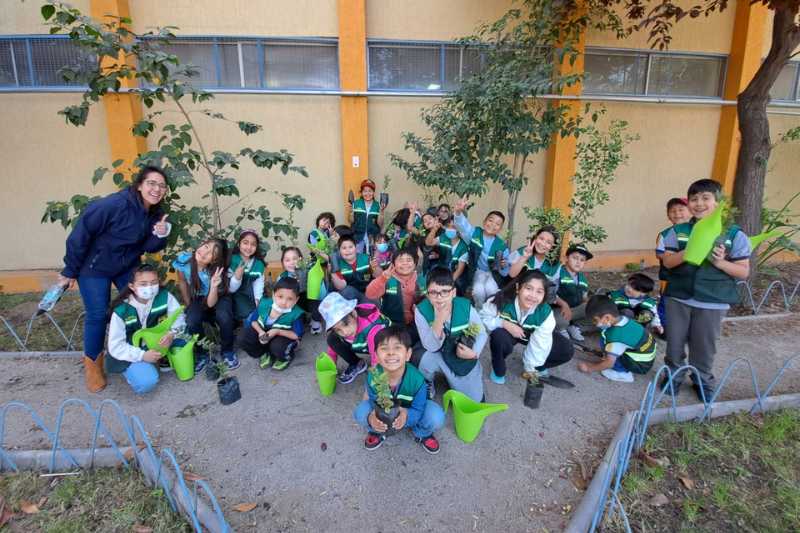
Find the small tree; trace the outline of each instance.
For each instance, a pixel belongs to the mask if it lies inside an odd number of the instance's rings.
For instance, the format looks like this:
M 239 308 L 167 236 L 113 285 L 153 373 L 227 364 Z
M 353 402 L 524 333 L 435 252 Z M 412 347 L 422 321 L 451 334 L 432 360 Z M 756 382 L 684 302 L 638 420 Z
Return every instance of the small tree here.
M 141 34 L 134 32 L 131 19 L 107 13 L 103 22 L 83 15 L 70 5 L 51 0 L 41 7 L 42 16 L 51 27 L 50 34 L 66 31 L 74 43 L 89 60 L 90 67 L 66 66 L 59 71 L 65 80 L 87 87 L 80 104 L 70 106 L 59 112 L 72 125 L 81 126 L 86 124 L 91 106 L 108 93 L 120 90 L 123 79 L 136 79 L 145 86 L 134 90 L 147 108 L 151 109 L 157 101 L 176 106 L 151 112 L 132 128 L 132 135 L 146 138 L 158 128 L 156 121 L 166 116 L 178 115 L 183 123 L 162 125 L 157 149 L 141 154 L 133 161 L 116 160 L 112 163 L 114 184 L 120 188 L 137 178 L 132 168 L 144 165 L 157 165 L 165 170 L 169 187 L 164 203 L 172 228 L 168 242 L 167 253 L 195 247 L 211 235 L 229 239 L 245 220 L 257 222 L 264 238 L 296 235 L 296 229 L 287 219 L 273 216 L 267 207 L 254 205 L 254 195 L 268 191 L 260 186 L 242 197 L 231 171 L 238 170 L 242 159 L 248 159 L 258 168 L 278 168 L 285 175 L 291 172 L 307 177 L 304 167 L 293 166 L 293 155 L 284 150 L 271 152 L 243 147 L 237 154 L 220 151 L 209 152 L 191 117 L 198 114 L 236 125 L 247 136 L 263 130 L 261 126 L 245 121 L 233 121 L 211 110 L 194 110 L 187 108 L 186 102 L 201 103 L 213 98 L 213 94 L 192 85 L 191 80 L 199 75 L 198 66 L 188 63 L 182 64 L 177 57 L 164 51 L 164 46 L 169 45 L 174 27 L 156 28 Z M 60 222 L 64 228 L 74 225 L 91 198 L 76 194 L 68 201 L 49 201 L 41 222 Z M 207 176 L 207 205 L 188 206 L 182 203 L 179 189 L 196 185 L 195 173 Z M 289 211 L 302 208 L 305 201 L 301 196 L 272 191 Z M 232 223 L 223 226 L 222 216 L 234 207 L 239 210 Z M 93 186 L 110 171 L 106 166 L 94 171 Z M 239 198 L 226 207 L 221 206 L 220 197 Z

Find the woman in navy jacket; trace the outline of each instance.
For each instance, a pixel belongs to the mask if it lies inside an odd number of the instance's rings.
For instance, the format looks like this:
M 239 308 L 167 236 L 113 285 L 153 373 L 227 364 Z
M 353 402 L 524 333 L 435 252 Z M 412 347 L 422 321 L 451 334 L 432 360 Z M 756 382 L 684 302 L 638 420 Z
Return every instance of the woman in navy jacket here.
M 61 283 L 72 286 L 76 279 L 86 312 L 84 335 L 84 363 L 90 392 L 100 392 L 107 386 L 103 374 L 104 346 L 112 281 L 119 291 L 127 286 L 132 270 L 141 264 L 141 255 L 146 252 L 153 253 L 160 251 L 166 246 L 170 228 L 160 204 L 167 192 L 166 176 L 161 168 L 146 166 L 141 168 L 137 178 L 132 185 L 116 193 L 89 203 L 68 238 L 66 244 L 65 266 L 58 278 Z

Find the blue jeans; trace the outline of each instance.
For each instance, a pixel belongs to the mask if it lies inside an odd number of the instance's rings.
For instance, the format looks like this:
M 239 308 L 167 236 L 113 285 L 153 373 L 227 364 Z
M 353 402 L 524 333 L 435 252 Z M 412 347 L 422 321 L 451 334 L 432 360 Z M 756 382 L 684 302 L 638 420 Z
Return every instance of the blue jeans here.
M 159 370 L 155 364 L 144 361 L 131 363 L 123 373 L 128 382 L 136 393 L 146 393 L 153 389 L 158 383 L 160 379 L 159 374 Z M 182 347 L 186 345 L 186 341 L 177 338 L 172 344 L 170 348 Z
M 407 423 L 405 427 L 410 427 L 415 437 L 422 438 L 428 437 L 445 424 L 445 414 L 443 410 L 439 405 L 432 401 L 427 400 L 424 412 L 416 425 L 412 427 Z M 354 414 L 356 421 L 371 432 L 378 433 L 369 425 L 368 418 L 374 407 L 371 400 L 365 400 L 359 404 L 355 409 Z
M 630 371 L 623 365 L 621 361 L 622 357 L 616 357 L 615 363 L 613 367 L 612 366 L 612 370 L 625 373 Z
M 119 291 L 127 286 L 131 275 L 131 270 L 112 278 L 107 278 L 79 276 L 77 280 L 79 290 L 84 306 L 86 314 L 84 328 L 84 355 L 95 361 L 104 348 L 106 331 L 110 316 L 107 312 L 110 304 L 110 291 L 112 282 Z

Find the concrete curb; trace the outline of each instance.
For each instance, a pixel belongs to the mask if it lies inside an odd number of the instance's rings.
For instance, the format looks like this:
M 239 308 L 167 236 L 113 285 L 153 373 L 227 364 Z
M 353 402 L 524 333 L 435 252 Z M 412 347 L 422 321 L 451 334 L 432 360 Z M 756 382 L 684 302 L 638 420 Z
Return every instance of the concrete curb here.
M 608 471 L 612 468 L 615 475 L 619 457 L 612 465 L 611 459 L 618 442 L 624 441 L 632 429 L 632 425 L 638 411 L 629 411 L 623 415 L 616 432 L 605 453 L 584 496 L 565 530 L 566 533 L 585 533 L 589 531 L 596 512 L 598 504 L 603 495 L 603 484 Z M 677 421 L 671 407 L 652 409 L 647 426 L 673 421 L 681 422 L 699 418 L 707 407 L 702 404 L 695 404 L 676 408 Z M 756 398 L 721 402 L 714 402 L 709 413 L 708 418 L 718 418 L 742 411 L 749 411 L 759 403 Z M 761 402 L 765 412 L 781 410 L 790 407 L 800 407 L 800 392 L 791 394 L 766 397 Z
M 79 358 L 83 356 L 83 352 L 75 351 L 33 351 L 31 352 L 0 352 L 0 359 L 15 359 L 38 358 L 73 358 L 71 357 Z

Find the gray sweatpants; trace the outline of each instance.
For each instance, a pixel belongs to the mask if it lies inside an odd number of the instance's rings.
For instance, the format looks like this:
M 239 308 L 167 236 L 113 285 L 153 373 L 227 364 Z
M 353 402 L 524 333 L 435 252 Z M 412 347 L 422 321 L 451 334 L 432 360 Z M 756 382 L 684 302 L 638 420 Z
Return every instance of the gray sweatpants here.
M 552 306 L 556 323 L 556 332 L 565 329 L 568 325 L 572 324 L 584 329 L 594 328 L 594 325 L 592 319 L 586 316 L 585 307 L 586 309 L 586 302 L 582 302 L 581 304 L 575 307 L 571 307 L 572 316 L 571 321 L 567 321 L 564 317 L 561 308 L 554 304 Z
M 441 353 L 426 351 L 421 358 L 419 366 L 419 370 L 427 381 L 433 381 L 436 373 L 442 373 L 446 378 L 451 389 L 462 393 L 478 403 L 483 399 L 482 367 L 479 360 L 475 366 L 466 376 L 459 376 L 455 375 L 445 362 Z
M 667 345 L 665 363 L 673 373 L 686 363 L 686 346 L 688 342 L 688 364 L 696 368 L 703 385 L 715 387 L 715 378 L 712 372 L 714 357 L 717 351 L 716 343 L 720 336 L 722 320 L 728 310 L 706 309 L 690 306 L 667 296 L 666 301 L 666 315 L 669 326 L 666 330 Z M 674 378 L 674 383 L 680 383 L 687 377 L 684 371 Z

